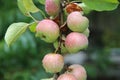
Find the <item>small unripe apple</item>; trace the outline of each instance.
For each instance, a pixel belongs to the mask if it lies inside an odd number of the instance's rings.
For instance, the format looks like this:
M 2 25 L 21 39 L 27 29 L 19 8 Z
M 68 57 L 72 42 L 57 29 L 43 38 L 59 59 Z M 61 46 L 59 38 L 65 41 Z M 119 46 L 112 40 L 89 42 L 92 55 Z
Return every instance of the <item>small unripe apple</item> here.
M 90 32 L 88 28 L 82 33 L 85 35 L 88 37 L 89 37 Z
M 65 73 L 65 74 L 60 75 L 57 80 L 77 80 L 75 76 L 74 75 Z
M 86 71 L 84 67 L 78 64 L 74 64 L 70 66 L 69 65 L 67 73 L 74 75 L 77 79 L 78 80 L 86 80 L 87 76 Z
M 60 0 L 46 0 L 45 3 L 45 9 L 48 15 L 52 16 L 56 16 L 59 12 L 60 6 Z
M 65 40 L 65 46 L 70 53 L 75 53 L 82 49 L 86 48 L 88 45 L 88 40 L 86 36 L 84 34 L 76 32 L 70 32 L 72 33 L 68 34 Z
M 62 55 L 55 53 L 50 53 L 46 55 L 45 56 L 42 61 L 43 65 L 44 69 L 45 67 L 46 72 L 52 73 L 56 73 L 61 71 L 64 65 L 64 59 Z
M 45 20 L 40 21 L 37 26 L 36 29 L 36 36 L 41 38 L 43 40 L 49 43 L 51 43 L 55 41 L 59 36 L 59 27 L 54 21 L 47 19 L 43 19 Z
M 77 11 L 70 13 L 67 18 L 67 24 L 69 29 L 76 32 L 81 32 L 81 33 L 85 31 L 89 26 L 89 21 L 85 16 L 81 16 L 83 15 L 79 12 Z

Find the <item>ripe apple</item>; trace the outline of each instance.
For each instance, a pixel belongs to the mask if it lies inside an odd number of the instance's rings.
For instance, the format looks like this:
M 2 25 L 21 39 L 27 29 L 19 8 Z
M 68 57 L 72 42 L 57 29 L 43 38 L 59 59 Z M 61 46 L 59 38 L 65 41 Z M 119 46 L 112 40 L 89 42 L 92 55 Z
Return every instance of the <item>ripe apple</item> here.
M 43 65 L 44 69 L 45 67 L 46 72 L 52 73 L 56 73 L 61 71 L 64 65 L 64 59 L 62 55 L 55 53 L 50 53 L 46 55 L 45 56 L 42 61 Z
M 36 36 L 41 38 L 43 40 L 49 43 L 53 43 L 59 36 L 59 34 L 60 30 L 59 32 L 59 27 L 54 21 L 47 19 L 43 19 L 45 20 L 40 21 L 37 26 L 36 29 Z
M 84 34 L 76 32 L 72 32 L 68 34 L 65 40 L 65 46 L 70 53 L 75 53 L 82 49 L 86 48 L 88 45 L 88 40 L 86 36 Z
M 77 79 L 78 80 L 86 80 L 87 76 L 86 71 L 84 67 L 78 64 L 74 64 L 70 66 L 69 65 L 67 73 L 74 75 Z
M 75 76 L 74 75 L 65 73 L 65 74 L 60 75 L 57 80 L 77 80 Z
M 59 12 L 60 8 L 60 0 L 46 0 L 45 3 L 45 9 L 48 15 L 52 16 L 56 16 Z

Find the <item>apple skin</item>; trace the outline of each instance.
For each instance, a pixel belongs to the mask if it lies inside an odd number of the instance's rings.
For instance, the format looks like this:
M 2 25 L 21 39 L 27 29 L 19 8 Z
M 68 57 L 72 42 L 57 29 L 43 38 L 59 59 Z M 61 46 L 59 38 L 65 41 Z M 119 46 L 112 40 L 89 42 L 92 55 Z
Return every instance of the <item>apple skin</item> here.
M 43 19 L 45 20 L 40 21 L 37 26 L 36 29 L 36 36 L 39 37 L 46 42 L 51 43 L 53 43 L 55 40 L 56 42 L 56 40 L 59 36 L 59 31 L 60 33 L 59 28 L 59 27 L 54 21 L 47 19 Z
M 72 32 L 68 34 L 65 40 L 65 46 L 69 52 L 70 53 L 75 53 L 79 51 L 80 50 L 85 49 L 88 45 L 88 40 L 86 36 L 84 34 L 76 32 Z
M 88 37 L 89 37 L 90 32 L 88 28 L 82 33 L 85 35 Z
M 86 80 L 87 76 L 87 75 L 86 71 L 84 67 L 78 64 L 74 64 L 70 66 L 69 65 L 67 73 L 74 75 L 77 79 L 78 80 Z
M 57 80 L 77 80 L 75 76 L 71 74 L 63 73 L 65 74 L 60 75 Z
M 89 26 L 89 19 L 88 21 L 87 17 L 83 16 L 82 15 L 80 12 L 76 11 L 71 13 L 70 13 L 67 18 L 67 24 L 69 29 L 75 32 L 80 32 L 81 33 L 85 31 Z
M 45 3 L 45 11 L 46 11 L 48 15 L 52 16 L 56 16 L 59 12 L 60 8 L 60 0 L 46 0 Z
M 64 63 L 64 59 L 62 55 L 55 53 L 48 53 L 48 54 L 44 56 L 43 60 L 42 61 L 44 69 L 45 67 L 46 72 L 52 73 L 56 73 L 61 71 L 63 69 Z

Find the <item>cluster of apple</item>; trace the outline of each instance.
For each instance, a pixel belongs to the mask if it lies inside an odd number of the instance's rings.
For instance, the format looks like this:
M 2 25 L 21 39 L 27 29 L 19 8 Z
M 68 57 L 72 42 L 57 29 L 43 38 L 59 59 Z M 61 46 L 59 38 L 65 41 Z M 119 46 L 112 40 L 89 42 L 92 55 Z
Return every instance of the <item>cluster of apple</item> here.
M 89 31 L 88 26 L 89 28 L 89 19 L 88 21 L 87 17 L 83 16 L 81 12 L 81 8 L 75 3 L 70 3 L 70 2 L 63 8 L 62 9 L 68 14 L 64 14 L 66 17 L 66 21 L 65 19 L 66 24 L 63 26 L 58 23 L 60 20 L 57 22 L 52 19 L 48 18 L 49 19 L 44 19 L 38 23 L 37 27 L 36 28 L 36 36 L 40 37 L 43 40 L 48 43 L 53 43 L 54 46 L 56 50 L 60 47 L 61 53 L 75 53 L 81 50 L 86 48 L 88 45 L 88 41 Z M 43 65 L 44 69 L 45 67 L 46 72 L 54 73 L 58 73 L 59 72 L 63 69 L 64 65 L 64 59 L 62 55 L 57 52 L 54 52 L 46 54 L 42 61 Z M 59 76 L 57 80 L 86 80 L 87 74 L 86 76 L 86 71 L 83 66 L 76 64 L 72 64 L 74 65 L 69 66 L 65 73 Z M 61 15 L 59 14 L 61 10 L 62 1 L 64 2 L 64 0 L 47 0 L 45 2 L 45 9 L 48 15 L 53 17 L 54 19 L 59 16 Z M 67 27 L 65 31 L 61 30 L 61 26 L 64 27 L 68 26 Z
M 44 69 L 45 67 L 46 72 L 53 73 L 57 73 L 61 71 L 63 69 L 64 65 L 64 59 L 62 55 L 54 53 L 50 53 L 46 55 L 45 56 L 42 61 L 43 65 Z M 65 72 L 58 77 L 57 80 L 86 80 L 87 76 L 86 71 L 84 67 L 78 64 L 72 64 L 74 65 L 70 65 Z

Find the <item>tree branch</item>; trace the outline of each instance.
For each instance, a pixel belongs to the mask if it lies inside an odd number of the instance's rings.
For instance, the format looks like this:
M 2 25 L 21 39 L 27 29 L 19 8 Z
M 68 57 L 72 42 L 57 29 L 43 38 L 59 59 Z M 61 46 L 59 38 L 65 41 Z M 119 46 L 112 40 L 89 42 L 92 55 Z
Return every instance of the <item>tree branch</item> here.
M 59 26 L 61 27 L 64 23 L 64 14 L 63 9 L 65 4 L 64 3 L 65 0 L 60 0 L 60 5 L 59 18 L 60 19 Z M 58 47 L 55 52 L 59 52 L 60 55 L 61 53 L 61 49 L 62 37 L 62 31 L 60 29 L 60 35 L 59 40 Z M 54 76 L 54 80 L 57 80 L 58 76 L 59 78 L 59 73 L 55 73 Z

